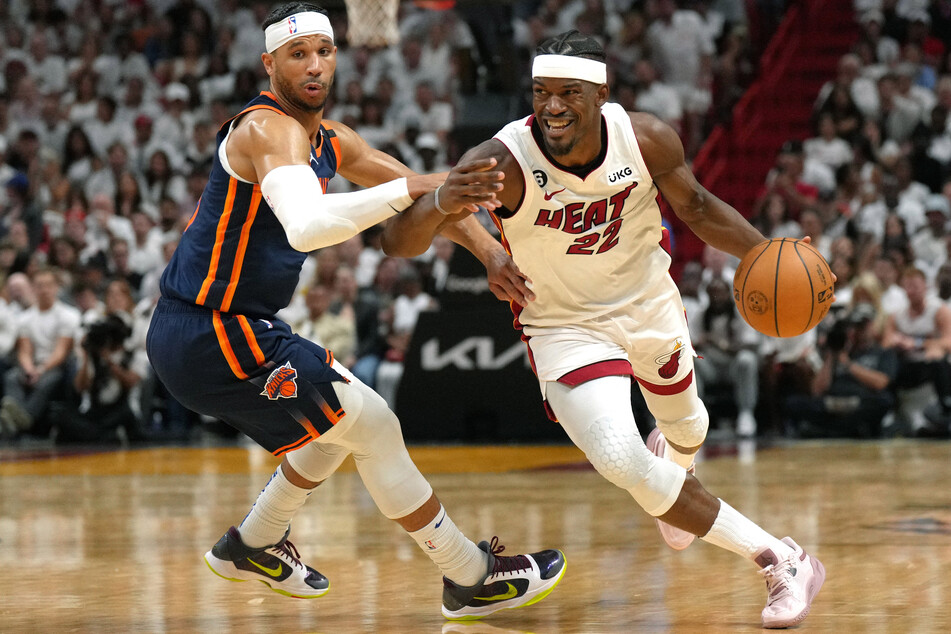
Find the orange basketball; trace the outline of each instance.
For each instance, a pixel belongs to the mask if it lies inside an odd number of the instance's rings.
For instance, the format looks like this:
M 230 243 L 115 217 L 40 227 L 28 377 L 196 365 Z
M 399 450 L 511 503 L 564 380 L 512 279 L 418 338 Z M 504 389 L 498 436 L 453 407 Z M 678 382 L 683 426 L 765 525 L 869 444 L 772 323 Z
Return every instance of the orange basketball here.
M 827 262 L 815 248 L 803 241 L 791 238 L 776 238 L 758 244 L 745 255 L 737 269 L 734 278 L 734 300 L 741 315 L 756 331 L 775 337 L 791 337 L 799 335 L 815 327 L 827 315 L 834 292 L 832 274 Z

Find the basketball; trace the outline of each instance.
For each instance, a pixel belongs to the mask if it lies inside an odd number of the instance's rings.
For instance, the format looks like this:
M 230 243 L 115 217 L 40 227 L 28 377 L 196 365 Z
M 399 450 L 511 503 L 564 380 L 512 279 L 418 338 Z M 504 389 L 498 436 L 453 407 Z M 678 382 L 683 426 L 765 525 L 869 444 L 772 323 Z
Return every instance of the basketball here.
M 752 248 L 741 261 L 734 276 L 734 300 L 742 318 L 758 332 L 775 337 L 793 337 L 804 333 L 815 327 L 827 314 L 834 294 L 833 277 L 827 262 L 815 248 L 801 240 L 790 238 L 776 238 L 761 243 Z

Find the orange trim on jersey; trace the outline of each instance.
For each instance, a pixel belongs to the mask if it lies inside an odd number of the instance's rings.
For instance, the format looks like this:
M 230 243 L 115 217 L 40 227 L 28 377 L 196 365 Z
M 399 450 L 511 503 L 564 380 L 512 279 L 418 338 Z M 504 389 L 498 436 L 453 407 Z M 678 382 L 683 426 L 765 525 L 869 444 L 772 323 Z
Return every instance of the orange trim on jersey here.
M 256 215 L 262 196 L 260 185 L 254 184 L 248 214 L 241 231 L 239 242 L 229 283 L 225 291 L 221 307 L 221 311 L 228 312 L 239 280 L 248 243 L 251 227 Z
M 198 296 L 196 300 L 196 304 L 203 305 L 216 275 L 226 231 L 234 204 L 237 188 L 237 180 L 232 177 L 229 180 L 228 192 L 221 216 L 218 223 L 216 234 L 215 242 L 207 276 L 203 282 Z
M 311 438 L 318 438 L 320 434 L 313 425 L 311 421 L 305 416 L 301 416 L 297 421 L 308 433 Z
M 324 414 L 331 423 L 331 424 L 336 425 L 344 413 L 342 408 L 336 411 L 332 410 L 329 404 L 325 402 L 321 404 L 321 408 Z
M 223 325 L 219 311 L 215 310 L 213 313 L 213 324 L 220 348 L 228 363 L 234 375 L 240 379 L 244 380 L 248 378 L 247 374 L 243 372 L 231 346 Z
M 295 450 L 305 445 L 314 440 L 314 437 L 308 434 L 300 439 L 276 450 L 271 454 L 277 457 L 280 457 L 290 451 Z
M 336 162 L 338 167 L 342 164 L 342 151 L 339 137 L 336 133 L 332 136 L 329 136 L 336 158 Z M 334 122 L 325 120 L 321 123 L 325 129 L 329 131 L 334 130 Z
M 244 315 L 237 315 L 237 319 L 255 359 L 259 367 L 265 363 L 265 357 L 258 343 L 248 320 Z
M 187 231 L 196 218 L 199 210 L 201 201 L 201 196 L 197 204 L 196 203 L 196 208 L 183 231 Z
M 223 130 L 226 126 L 230 126 L 231 122 L 240 117 L 241 117 L 251 111 L 265 109 L 270 110 L 281 115 L 289 116 L 287 113 L 276 107 L 266 104 L 256 104 L 245 109 L 228 119 L 220 126 L 219 130 Z M 262 93 L 277 101 L 273 94 L 266 91 L 262 92 Z

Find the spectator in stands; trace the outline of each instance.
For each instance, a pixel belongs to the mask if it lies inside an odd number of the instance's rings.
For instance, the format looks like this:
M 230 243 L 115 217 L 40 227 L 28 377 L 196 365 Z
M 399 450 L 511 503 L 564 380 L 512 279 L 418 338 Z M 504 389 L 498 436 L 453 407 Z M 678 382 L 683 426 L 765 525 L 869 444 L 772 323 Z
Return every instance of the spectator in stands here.
M 32 283 L 36 301 L 34 305 L 22 313 L 16 342 L 16 364 L 4 376 L 4 395 L 0 409 L 0 420 L 8 433 L 12 431 L 45 434 L 48 428 L 43 418 L 51 399 L 61 395 L 74 340 L 79 328 L 79 315 L 77 310 L 58 300 L 60 285 L 56 272 L 50 269 L 41 269 L 33 275 Z
M 356 324 L 353 318 L 338 314 L 330 310 L 335 290 L 321 284 L 314 284 L 307 292 L 306 302 L 307 316 L 292 327 L 295 333 L 320 345 L 333 353 L 335 358 L 344 363 L 353 361 L 356 348 Z
M 432 82 L 422 81 L 416 84 L 414 101 L 399 114 L 403 127 L 414 124 L 422 132 L 435 133 L 444 145 L 448 140 L 448 136 L 453 124 L 453 112 L 452 107 L 449 103 L 437 101 Z
M 93 147 L 94 153 L 104 157 L 115 143 L 125 145 L 131 142 L 133 132 L 126 122 L 116 116 L 117 102 L 110 95 L 99 96 L 95 116 L 85 121 L 83 127 Z
M 94 71 L 87 69 L 83 69 L 71 80 L 71 85 L 75 86 L 75 93 L 71 92 L 66 97 L 66 104 L 68 111 L 68 118 L 71 123 L 81 125 L 95 117 L 98 106 L 98 77 Z
M 946 197 L 942 194 L 933 194 L 928 197 L 925 206 L 925 212 L 927 224 L 916 232 L 911 239 L 911 247 L 915 257 L 915 266 L 925 273 L 926 277 L 929 282 L 934 280 L 938 270 L 947 260 L 948 224 L 951 219 L 951 205 Z
M 761 202 L 752 224 L 757 227 L 766 238 L 797 237 L 803 233 L 800 224 L 791 219 L 787 200 L 778 192 L 769 193 Z
M 732 294 L 732 286 L 722 279 L 713 279 L 707 287 L 708 305 L 702 314 L 699 338 L 691 337 L 700 358 L 695 365 L 698 392 L 703 399 L 713 390 L 715 385 L 725 385 L 731 390 L 738 410 L 734 430 L 738 436 L 747 437 L 756 436 L 757 422 L 753 412 L 757 404 L 759 385 L 759 359 L 757 352 L 761 337 L 738 316 Z
M 656 69 L 650 60 L 642 59 L 634 66 L 634 72 L 637 83 L 637 95 L 635 104 L 636 110 L 651 113 L 670 125 L 679 133 L 682 129 L 683 110 L 680 93 L 675 89 L 661 81 L 658 81 Z
M 130 325 L 133 305 L 129 287 L 124 281 L 113 280 L 107 287 L 105 295 L 105 314 L 88 325 L 82 337 L 78 353 L 77 371 L 72 382 L 77 398 L 59 405 L 54 416 L 57 443 L 70 442 L 113 442 L 119 440 L 117 432 L 121 427 L 130 441 L 143 439 L 142 424 L 132 407 L 132 393 L 149 371 L 149 363 L 144 348 L 131 346 L 132 329 Z
M 929 383 L 934 387 L 940 409 L 946 416 L 951 410 L 951 367 L 947 358 L 951 350 L 951 308 L 930 292 L 925 274 L 920 269 L 910 268 L 903 271 L 901 283 L 908 300 L 908 308 L 891 314 L 887 322 L 882 345 L 897 352 L 899 363 L 894 385 L 899 390 L 913 388 Z M 917 420 L 912 421 L 912 432 L 927 426 L 920 409 L 914 409 Z
M 155 149 L 150 156 L 147 168 L 144 173 L 146 188 L 144 192 L 144 197 L 150 204 L 161 206 L 164 200 L 170 199 L 178 205 L 185 199 L 187 191 L 187 183 L 185 178 L 173 168 L 170 156 L 165 149 Z
M 830 112 L 819 112 L 816 125 L 817 136 L 804 141 L 803 146 L 806 159 L 820 162 L 834 170 L 853 160 L 853 154 L 851 146 L 839 135 L 834 115 Z
M 13 367 L 20 315 L 29 305 L 20 302 L 30 301 L 30 297 L 17 290 L 18 286 L 29 289 L 29 281 L 23 273 L 15 273 L 5 279 L 0 290 L 0 372 L 3 376 Z M 0 436 L 6 435 L 6 427 L 0 418 Z
M 163 113 L 156 120 L 154 124 L 156 137 L 162 140 L 175 154 L 176 164 L 180 164 L 178 160 L 184 153 L 195 119 L 189 108 L 192 97 L 189 89 L 184 83 L 175 82 L 167 84 L 163 92 L 164 104 Z
M 800 232 L 798 237 L 802 237 L 809 236 L 813 247 L 828 260 L 831 255 L 832 239 L 825 231 L 825 225 L 820 215 L 815 209 L 807 208 L 801 213 L 799 222 Z
M 34 80 L 42 86 L 45 93 L 63 93 L 68 87 L 68 77 L 66 61 L 63 57 L 51 51 L 48 32 L 42 28 L 31 32 L 29 44 L 30 57 L 29 64 L 29 71 Z
M 98 160 L 88 137 L 80 126 L 74 125 L 66 133 L 63 167 L 64 172 L 71 183 L 82 186 L 96 168 Z
M 864 115 L 855 102 L 848 86 L 837 83 L 833 83 L 827 97 L 817 104 L 816 116 L 817 120 L 823 115 L 831 116 L 835 129 L 836 135 L 840 138 L 851 144 L 859 134 L 862 126 Z
M 762 201 L 772 193 L 776 193 L 785 200 L 790 218 L 797 219 L 801 211 L 815 202 L 819 194 L 820 189 L 814 184 L 807 181 L 804 174 L 805 162 L 802 142 L 793 140 L 783 144 L 776 159 L 776 164 L 767 177 L 766 187 L 758 196 L 756 207 L 760 207 Z
M 699 147 L 702 131 L 701 121 L 712 102 L 711 88 L 712 84 L 712 58 L 715 52 L 715 46 L 699 14 L 690 9 L 678 9 L 676 0 L 657 0 L 655 18 L 648 27 L 648 39 L 652 59 L 663 81 L 679 91 L 685 115 L 686 156 L 693 156 Z
M 793 423 L 793 433 L 800 437 L 852 437 L 867 438 L 880 436 L 882 432 L 882 420 L 894 403 L 894 396 L 887 390 L 896 375 L 897 362 L 893 352 L 882 348 L 875 335 L 874 309 L 867 304 L 861 304 L 837 320 L 822 346 L 822 364 L 812 381 L 812 396 L 793 396 L 788 399 L 786 408 Z

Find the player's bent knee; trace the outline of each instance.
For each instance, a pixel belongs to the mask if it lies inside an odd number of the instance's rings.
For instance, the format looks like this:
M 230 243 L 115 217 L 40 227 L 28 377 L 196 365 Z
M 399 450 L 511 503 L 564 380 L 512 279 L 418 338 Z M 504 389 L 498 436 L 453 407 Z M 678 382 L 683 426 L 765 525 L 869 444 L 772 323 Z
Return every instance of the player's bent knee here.
M 697 393 L 696 384 L 692 384 L 683 393 L 672 395 L 652 395 L 648 400 L 649 407 L 656 420 L 656 424 L 668 441 L 680 447 L 687 448 L 697 447 L 702 444 L 706 437 L 709 425 L 709 416 L 705 406 Z
M 653 516 L 664 514 L 676 500 L 682 487 L 686 472 L 675 464 L 658 458 L 646 448 L 635 427 L 618 426 L 610 416 L 595 421 L 585 433 L 583 450 L 596 470 L 610 482 L 630 493 L 637 503 Z
M 285 457 L 292 469 L 303 478 L 311 482 L 319 483 L 331 476 L 342 463 L 350 452 L 342 446 L 327 443 L 311 442 L 295 450 L 287 453 Z
M 382 513 L 391 520 L 404 517 L 421 507 L 432 495 L 432 488 L 413 463 L 405 447 L 398 418 L 388 407 L 381 397 L 364 386 L 358 386 L 364 393 L 363 407 L 359 416 L 334 442 L 343 446 L 353 453 L 358 471 L 368 491 Z
M 661 431 L 668 442 L 683 448 L 691 448 L 700 446 L 705 440 L 709 425 L 709 416 L 707 410 L 702 405 L 700 410 L 688 416 L 674 420 L 657 420 L 657 426 Z

